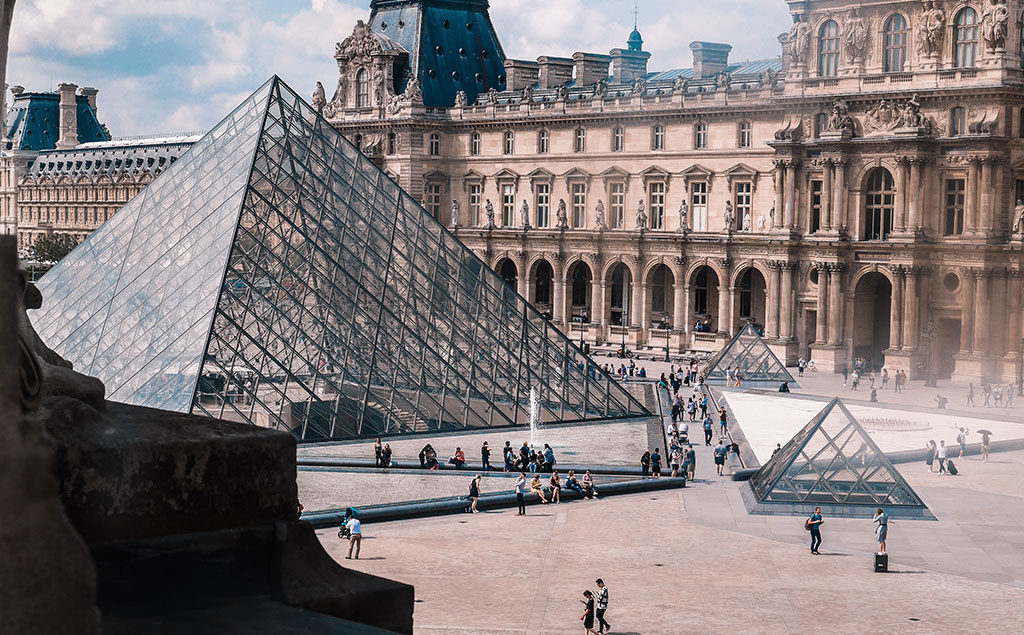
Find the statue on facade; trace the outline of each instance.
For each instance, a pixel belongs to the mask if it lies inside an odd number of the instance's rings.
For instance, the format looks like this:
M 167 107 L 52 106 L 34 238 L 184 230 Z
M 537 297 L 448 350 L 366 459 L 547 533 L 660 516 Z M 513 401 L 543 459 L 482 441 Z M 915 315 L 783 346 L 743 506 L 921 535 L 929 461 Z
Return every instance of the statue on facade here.
M 497 105 L 499 100 L 498 97 L 498 91 L 492 87 L 487 91 L 486 96 L 486 103 L 489 105 Z
M 774 204 L 770 209 L 768 214 L 769 218 L 769 228 L 773 230 L 776 226 L 775 219 L 775 214 L 776 212 Z
M 920 54 L 927 56 L 937 56 L 940 52 L 945 29 L 945 12 L 940 8 L 936 7 L 934 1 L 928 0 L 918 23 L 917 37 Z
M 311 103 L 315 111 L 319 114 L 323 115 L 324 109 L 327 104 L 325 90 L 321 82 L 317 80 L 316 87 L 312 95 Z
M 688 90 L 688 86 L 689 82 L 686 78 L 680 75 L 676 77 L 673 83 L 673 92 L 677 93 L 681 92 L 684 93 Z
M 596 206 L 595 224 L 597 229 L 602 230 L 607 229 L 605 217 L 605 208 L 603 200 L 598 200 L 597 207 Z
M 787 39 L 789 50 L 790 59 L 794 66 L 799 66 L 804 64 L 807 60 L 807 55 L 811 37 L 811 28 L 809 24 L 801 20 L 801 16 L 796 14 Z
M 521 102 L 523 103 L 532 103 L 534 99 L 534 89 L 532 85 L 528 85 L 522 89 Z
M 468 96 L 465 90 L 459 90 L 456 94 L 454 103 L 455 107 L 462 108 L 466 107 L 468 102 Z
M 373 84 L 375 92 L 375 104 L 378 106 L 383 106 L 388 98 L 388 91 L 385 80 L 384 73 L 380 68 L 374 69 L 373 78 Z
M 527 229 L 531 227 L 530 220 L 530 209 L 527 202 L 524 198 L 520 210 L 520 219 L 522 229 Z
M 779 80 L 779 73 L 773 68 L 768 68 L 759 76 L 758 85 L 760 87 L 766 87 L 773 88 Z
M 991 0 L 982 12 L 981 17 L 981 33 L 989 51 L 1004 50 L 1008 29 L 1009 10 L 1005 0 Z
M 866 59 L 868 48 L 869 30 L 866 21 L 860 16 L 857 8 L 852 8 L 845 22 L 844 37 L 844 42 L 848 59 L 855 64 L 860 64 Z
M 733 207 L 732 201 L 726 201 L 724 217 L 724 228 L 726 232 L 731 232 L 733 229 L 734 218 Z
M 1024 200 L 1017 199 L 1015 210 L 1015 214 L 1012 229 L 1013 233 L 1019 235 L 1024 233 Z
M 565 199 L 560 199 L 556 211 L 556 227 L 560 229 L 568 229 L 568 217 L 566 207 Z
M 603 99 L 607 93 L 607 82 L 604 80 L 600 80 L 595 86 L 593 98 L 598 99 Z
M 916 92 L 903 106 L 900 116 L 900 123 L 902 127 L 911 128 L 921 128 L 924 122 L 920 110 L 920 103 L 919 96 Z
M 688 231 L 689 227 L 688 222 L 688 204 L 684 193 L 684 197 L 681 202 L 679 209 L 679 231 L 684 233 Z
M 647 82 L 645 77 L 640 77 L 635 80 L 632 88 L 631 95 L 644 95 L 647 90 Z
M 750 232 L 752 229 L 752 216 L 751 211 L 748 209 L 744 211 L 742 219 L 742 231 L 746 232 Z
M 635 217 L 636 223 L 636 227 L 642 231 L 647 228 L 647 216 L 645 210 L 645 205 L 643 200 L 640 200 L 638 206 Z
M 765 231 L 767 224 L 767 220 L 765 215 L 763 212 L 758 216 L 757 225 L 757 231 L 762 233 Z
M 347 94 L 347 78 L 342 74 L 339 78 L 337 86 L 330 102 L 326 103 L 321 114 L 326 118 L 330 118 L 334 116 L 345 107 L 345 101 Z
M 461 220 L 460 217 L 460 204 L 457 200 L 453 199 L 451 209 L 451 226 L 454 228 L 459 228 Z
M 724 71 L 719 73 L 715 76 L 715 90 L 728 90 L 731 84 L 731 75 L 727 72 Z
M 491 201 L 487 198 L 485 205 L 486 228 L 491 229 L 496 227 L 495 222 L 495 214 L 494 207 Z
M 560 84 L 556 90 L 556 94 L 557 100 L 562 101 L 567 101 L 569 96 L 569 90 L 567 84 Z
M 838 98 L 834 101 L 828 121 L 827 130 L 852 135 L 855 129 L 855 124 L 853 119 L 849 114 L 849 106 L 843 99 Z
M 415 102 L 422 102 L 422 92 L 417 77 L 411 73 L 408 76 L 408 80 L 405 88 L 404 95 L 406 99 Z

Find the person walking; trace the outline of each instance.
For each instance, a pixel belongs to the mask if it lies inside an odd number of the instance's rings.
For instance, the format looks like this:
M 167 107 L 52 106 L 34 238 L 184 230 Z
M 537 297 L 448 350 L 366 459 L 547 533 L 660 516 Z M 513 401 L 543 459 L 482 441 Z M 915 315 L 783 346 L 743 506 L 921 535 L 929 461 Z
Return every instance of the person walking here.
M 959 427 L 959 433 L 956 440 L 959 445 L 959 453 L 958 458 L 963 459 L 966 452 L 967 439 L 967 435 L 969 432 L 969 430 L 963 427 Z
M 973 383 L 969 383 L 966 399 L 966 405 L 971 407 L 975 407 L 975 393 Z
M 651 468 L 653 477 L 660 478 L 661 474 L 661 456 L 659 452 L 659 448 L 656 448 L 654 452 L 651 455 Z
M 609 591 L 602 578 L 598 578 L 595 582 L 598 588 L 596 596 L 596 617 L 598 624 L 598 633 L 604 633 L 606 629 L 610 631 L 610 624 L 603 618 L 608 607 L 609 595 Z
M 849 375 L 849 369 L 847 365 L 844 365 L 842 369 L 843 383 L 843 387 L 847 386 L 848 379 Z
M 988 430 L 984 430 L 979 433 L 982 435 L 982 458 L 983 462 L 988 462 L 989 456 L 990 442 L 990 438 L 991 434 Z
M 720 425 L 720 436 L 726 436 L 728 429 L 728 416 L 725 407 L 721 408 L 719 413 Z
M 947 448 L 944 440 L 940 440 L 938 449 L 937 450 L 937 456 L 939 467 L 938 475 L 946 473 L 945 467 L 945 463 L 947 456 Z
M 934 440 L 929 440 L 926 446 L 926 457 L 927 471 L 931 474 L 933 471 L 933 466 L 937 453 L 937 447 Z
M 728 447 L 725 445 L 723 440 L 719 440 L 719 445 L 714 448 L 714 460 L 718 475 L 723 476 L 724 463 L 728 452 Z
M 695 421 L 697 406 L 695 402 L 691 396 L 686 406 L 686 409 L 689 416 L 689 420 L 692 422 Z
M 383 448 L 380 437 L 377 437 L 374 443 L 375 467 L 379 468 L 383 466 L 382 464 L 383 452 Z
M 872 522 L 876 523 L 875 533 L 879 546 L 878 554 L 886 554 L 886 544 L 888 517 L 882 508 L 878 508 Z
M 595 610 L 595 603 L 593 595 L 590 590 L 585 590 L 583 594 L 585 598 L 580 601 L 585 604 L 585 610 L 580 619 L 583 623 L 586 635 L 592 635 L 596 633 L 594 630 Z
M 477 507 L 480 494 L 480 483 L 482 479 L 482 475 L 477 475 L 471 480 L 470 487 L 469 496 L 472 501 L 469 510 L 470 513 L 478 513 Z
M 646 450 L 640 459 L 640 463 L 642 471 L 642 476 L 646 477 L 650 474 L 651 457 L 651 453 Z
M 887 368 L 883 368 L 881 376 L 881 387 L 883 390 L 887 388 L 890 379 L 889 374 Z
M 990 408 L 990 401 L 992 392 L 990 385 L 986 384 L 982 387 L 983 397 L 983 407 Z
M 694 479 L 695 469 L 695 452 L 693 448 L 692 444 L 689 444 L 686 454 L 687 475 L 689 480 L 691 481 Z
M 487 441 L 484 441 L 481 448 L 481 455 L 482 469 L 484 472 L 488 471 L 492 469 L 490 462 L 490 454 L 491 452 L 489 447 Z
M 354 558 L 359 559 L 362 535 L 361 532 L 361 524 L 355 513 L 351 513 L 349 519 L 346 524 L 346 527 L 349 531 L 349 541 L 350 543 L 346 559 L 352 559 L 354 550 Z
M 518 509 L 518 515 L 526 515 L 525 495 L 526 479 L 525 471 L 520 473 L 515 483 L 515 487 Z
M 811 553 L 815 555 L 820 555 L 818 549 L 821 543 L 820 525 L 824 522 L 822 516 L 820 507 L 815 507 L 814 512 L 805 523 L 806 528 L 810 531 L 811 541 Z
M 1006 398 L 1005 407 L 1009 408 L 1013 407 L 1014 397 L 1015 391 L 1012 385 L 1008 383 L 1006 390 Z

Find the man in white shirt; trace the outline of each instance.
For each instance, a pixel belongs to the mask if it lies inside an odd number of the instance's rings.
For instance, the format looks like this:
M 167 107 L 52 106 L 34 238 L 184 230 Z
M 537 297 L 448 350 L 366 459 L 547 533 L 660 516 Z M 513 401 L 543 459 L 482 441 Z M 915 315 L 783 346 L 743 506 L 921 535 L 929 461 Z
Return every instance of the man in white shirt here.
M 361 543 L 361 523 L 354 515 L 347 521 L 346 526 L 350 533 L 350 545 L 346 559 L 352 559 L 354 550 L 354 558 L 359 559 Z
M 938 449 L 937 456 L 939 463 L 939 474 L 945 473 L 945 463 L 947 456 L 947 449 L 944 440 L 940 440 L 940 445 Z
M 602 579 L 598 578 L 596 581 L 598 588 L 596 595 L 596 615 L 599 625 L 598 633 L 604 633 L 606 628 L 610 632 L 610 626 L 604 618 L 605 611 L 607 610 L 609 597 L 609 591 Z

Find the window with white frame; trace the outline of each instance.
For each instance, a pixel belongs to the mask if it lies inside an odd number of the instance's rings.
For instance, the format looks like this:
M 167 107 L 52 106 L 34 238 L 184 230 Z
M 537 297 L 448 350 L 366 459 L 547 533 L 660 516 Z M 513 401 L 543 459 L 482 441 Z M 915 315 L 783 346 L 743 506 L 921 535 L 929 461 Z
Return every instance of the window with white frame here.
M 706 149 L 708 144 L 708 125 L 704 122 L 699 122 L 694 127 L 694 149 Z
M 693 231 L 702 232 L 708 230 L 708 185 L 706 181 L 699 181 L 691 183 L 691 212 L 693 227 Z
M 734 184 L 735 200 L 734 199 L 735 211 L 735 229 L 740 230 L 744 229 L 743 225 L 745 217 L 751 219 L 748 226 L 752 228 L 752 183 L 748 182 L 739 182 Z
M 664 229 L 666 184 L 660 181 L 652 182 L 648 185 L 649 194 L 650 228 L 653 230 L 659 230 Z
M 953 32 L 954 40 L 954 66 L 958 68 L 969 68 L 975 66 L 979 37 L 979 30 L 976 10 L 970 7 L 965 7 L 955 17 Z
M 665 128 L 661 125 L 655 125 L 652 131 L 652 151 L 660 151 L 664 150 L 665 144 Z
M 616 126 L 613 130 L 612 141 L 612 151 L 616 152 L 620 152 L 624 150 L 624 143 L 625 133 L 624 128 L 620 126 Z
M 515 209 L 516 189 L 513 184 L 504 184 L 502 187 L 502 227 L 511 227 L 515 226 Z
M 503 153 L 507 155 L 514 154 L 515 148 L 515 138 L 514 131 L 509 130 L 504 132 L 503 139 Z
M 838 74 L 839 52 L 840 40 L 839 31 L 839 27 L 836 21 L 830 20 L 822 25 L 819 32 L 818 46 L 819 54 L 819 62 L 818 75 L 824 77 L 833 77 Z
M 550 132 L 544 128 L 538 134 L 538 141 L 537 148 L 538 154 L 546 154 L 549 152 L 550 140 Z
M 577 153 L 582 153 L 586 151 L 586 128 L 580 127 L 575 129 L 574 138 L 574 151 Z
M 472 156 L 476 156 L 480 155 L 481 151 L 481 136 L 479 132 L 473 132 L 471 138 L 470 150 Z
M 622 228 L 624 224 L 625 192 L 625 183 L 612 183 L 610 186 L 610 226 L 613 228 Z
M 370 106 L 370 77 L 369 72 L 365 69 L 361 69 L 356 76 L 356 108 L 364 108 Z
M 739 124 L 739 134 L 738 143 L 740 148 L 750 148 L 752 145 L 752 123 L 744 121 Z
M 586 183 L 573 183 L 571 186 L 572 210 L 572 226 L 575 228 L 584 228 L 586 224 Z
M 481 217 L 482 185 L 478 183 L 472 183 L 468 185 L 469 203 L 469 218 L 471 226 L 481 226 Z
M 903 72 L 906 64 L 908 35 L 907 22 L 902 14 L 896 13 L 887 20 L 884 31 L 884 71 L 888 73 Z
M 950 136 L 954 136 L 965 135 L 967 131 L 966 114 L 966 109 L 962 107 L 953 107 L 950 112 Z
M 550 184 L 546 183 L 539 183 L 535 185 L 535 196 L 536 226 L 539 228 L 545 228 L 549 226 L 550 218 Z
M 440 219 L 442 185 L 439 183 L 427 183 L 425 200 L 427 211 L 436 219 Z
M 431 133 L 429 137 L 428 146 L 430 156 L 440 156 L 441 152 L 440 145 L 441 147 L 441 139 L 439 133 Z

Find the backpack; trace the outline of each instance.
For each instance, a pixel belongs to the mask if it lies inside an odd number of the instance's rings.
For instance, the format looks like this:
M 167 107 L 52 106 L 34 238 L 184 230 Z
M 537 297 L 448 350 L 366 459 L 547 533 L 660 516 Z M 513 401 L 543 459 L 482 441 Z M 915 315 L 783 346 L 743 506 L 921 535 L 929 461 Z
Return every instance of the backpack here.
M 809 531 L 811 530 L 813 526 L 811 522 L 810 518 L 806 518 L 804 526 L 804 529 Z
M 946 460 L 946 468 L 949 474 L 954 476 L 958 475 L 958 471 L 955 465 L 952 460 Z

